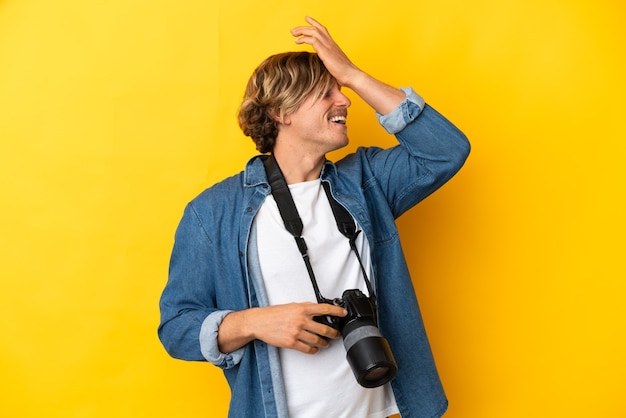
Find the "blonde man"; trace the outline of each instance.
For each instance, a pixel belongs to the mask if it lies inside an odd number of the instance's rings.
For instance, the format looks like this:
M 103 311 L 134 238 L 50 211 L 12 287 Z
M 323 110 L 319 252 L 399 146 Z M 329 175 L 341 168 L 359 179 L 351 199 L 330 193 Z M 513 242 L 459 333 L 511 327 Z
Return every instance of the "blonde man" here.
M 440 187 L 461 168 L 470 150 L 466 137 L 410 88 L 396 89 L 374 78 L 354 65 L 335 43 L 324 26 L 310 17 L 306 25 L 291 29 L 297 43 L 311 45 L 316 53 L 299 52 L 279 54 L 266 59 L 250 77 L 238 119 L 245 134 L 252 137 L 260 153 L 270 153 L 281 171 L 301 219 L 308 259 L 321 293 L 337 299 L 346 288 L 375 293 L 378 329 L 390 346 L 399 370 L 391 382 L 370 389 L 359 385 L 349 366 L 339 330 L 320 321 L 316 317 L 346 317 L 347 310 L 333 303 L 319 303 L 300 250 L 283 222 L 265 170 L 266 154 L 253 157 L 242 172 L 211 187 L 189 203 L 178 228 L 171 259 L 169 279 L 162 296 L 159 335 L 169 353 L 177 358 L 210 362 L 223 369 L 232 391 L 229 417 L 384 417 L 398 413 L 407 417 L 438 417 L 446 413 L 447 401 L 438 377 L 394 220 Z M 350 88 L 375 111 L 383 127 L 397 138 L 398 144 L 390 149 L 364 148 L 333 164 L 325 155 L 348 144 L 347 121 L 350 102 L 341 89 Z M 335 200 L 348 211 L 360 233 L 354 239 L 356 258 L 345 237 L 338 231 L 329 199 Z M 369 276 L 373 289 L 368 289 L 363 276 Z

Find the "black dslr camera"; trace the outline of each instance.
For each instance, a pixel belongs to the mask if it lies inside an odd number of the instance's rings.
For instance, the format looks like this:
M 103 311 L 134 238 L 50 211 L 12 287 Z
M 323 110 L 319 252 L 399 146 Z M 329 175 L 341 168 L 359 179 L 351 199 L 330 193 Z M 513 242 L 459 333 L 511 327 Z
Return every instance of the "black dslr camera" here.
M 328 316 L 318 316 L 313 318 L 318 322 L 329 326 L 338 330 L 342 336 L 347 354 L 347 359 L 359 384 L 364 387 L 371 388 L 380 386 L 386 383 L 394 377 L 397 371 L 397 367 L 388 342 L 380 333 L 377 326 L 375 298 L 368 298 L 358 289 L 345 290 L 341 298 L 331 300 L 327 299 L 322 302 L 344 307 L 348 313 L 346 317 Z

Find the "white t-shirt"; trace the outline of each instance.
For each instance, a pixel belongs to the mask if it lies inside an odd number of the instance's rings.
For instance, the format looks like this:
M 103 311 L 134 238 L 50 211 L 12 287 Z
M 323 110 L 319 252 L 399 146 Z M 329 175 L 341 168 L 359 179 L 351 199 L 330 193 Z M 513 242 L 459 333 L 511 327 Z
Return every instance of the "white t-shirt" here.
M 350 418 L 359 417 L 384 418 L 399 412 L 389 384 L 370 390 L 359 385 L 346 359 L 346 353 L 341 337 L 331 341 L 329 346 L 312 355 L 289 349 L 279 349 L 282 373 L 285 385 L 289 414 L 291 418 L 316 417 Z M 360 289 L 366 296 L 368 292 L 356 256 L 352 253 L 347 238 L 338 231 L 327 197 L 319 180 L 294 184 L 289 187 L 304 226 L 302 235 L 307 244 L 309 257 L 321 294 L 328 299 L 340 298 L 345 289 Z M 293 236 L 286 230 L 274 199 L 269 195 L 254 220 L 261 271 L 269 300 L 271 305 L 308 301 L 317 302 L 309 276 Z M 369 245 L 363 233 L 357 238 L 357 246 L 366 270 L 370 271 Z

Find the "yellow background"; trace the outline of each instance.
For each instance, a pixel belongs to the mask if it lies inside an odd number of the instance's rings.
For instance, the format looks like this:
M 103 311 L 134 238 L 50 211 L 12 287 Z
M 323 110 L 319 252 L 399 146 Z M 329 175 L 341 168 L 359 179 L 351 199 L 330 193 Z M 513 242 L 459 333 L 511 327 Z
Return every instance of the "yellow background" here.
M 72 1 L 0 0 L 0 176 L 1 182 L 0 417 L 225 417 L 230 394 L 220 371 L 209 365 L 171 360 L 157 341 L 158 299 L 165 282 L 173 235 L 185 203 L 207 186 L 240 170 L 254 151 L 253 143 L 240 133 L 234 116 L 247 79 L 254 67 L 269 54 L 305 48 L 294 44 L 288 31 L 308 13 L 323 22 L 353 60 L 375 76 L 397 86 L 413 85 L 430 103 L 457 124 L 470 138 L 474 149 L 461 174 L 398 222 L 440 372 L 451 403 L 448 418 L 557 417 L 626 417 L 625 202 L 625 5 L 617 0 L 340 1 Z M 392 143 L 363 104 L 352 95 L 351 146 Z

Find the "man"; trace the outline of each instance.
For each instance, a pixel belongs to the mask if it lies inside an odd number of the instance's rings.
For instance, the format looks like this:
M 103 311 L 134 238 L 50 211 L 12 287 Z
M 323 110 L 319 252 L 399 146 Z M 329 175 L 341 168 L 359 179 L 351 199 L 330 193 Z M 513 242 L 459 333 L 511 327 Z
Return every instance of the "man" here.
M 331 303 L 319 303 L 299 249 L 284 223 L 266 175 L 266 154 L 251 158 L 244 171 L 209 188 L 188 205 L 178 228 L 171 259 L 169 279 L 162 296 L 159 335 L 168 352 L 175 358 L 210 362 L 224 369 L 232 394 L 229 417 L 384 417 L 398 413 L 407 417 L 440 417 L 448 405 L 437 373 L 402 250 L 394 220 L 445 183 L 461 168 L 470 150 L 465 135 L 423 101 L 411 88 L 397 89 L 380 82 L 355 66 L 335 43 L 324 26 L 310 17 L 306 25 L 291 30 L 297 44 L 310 44 L 317 54 L 303 52 L 274 55 L 262 63 L 250 78 L 240 110 L 239 122 L 245 134 L 252 137 L 262 154 L 270 151 L 288 186 L 302 222 L 308 257 L 321 294 L 331 299 L 340 297 L 345 289 L 360 289 L 366 296 L 369 292 L 364 277 L 368 275 L 374 288 L 380 333 L 388 340 L 399 370 L 391 382 L 375 388 L 360 387 L 351 371 L 338 330 L 313 317 L 345 317 L 348 311 Z M 400 141 L 393 149 L 363 148 L 334 164 L 326 160 L 325 154 L 348 144 L 346 119 L 350 101 L 340 90 L 348 87 L 376 111 L 381 124 Z M 324 184 L 328 184 L 331 195 L 351 214 L 359 230 L 354 252 L 338 230 Z

